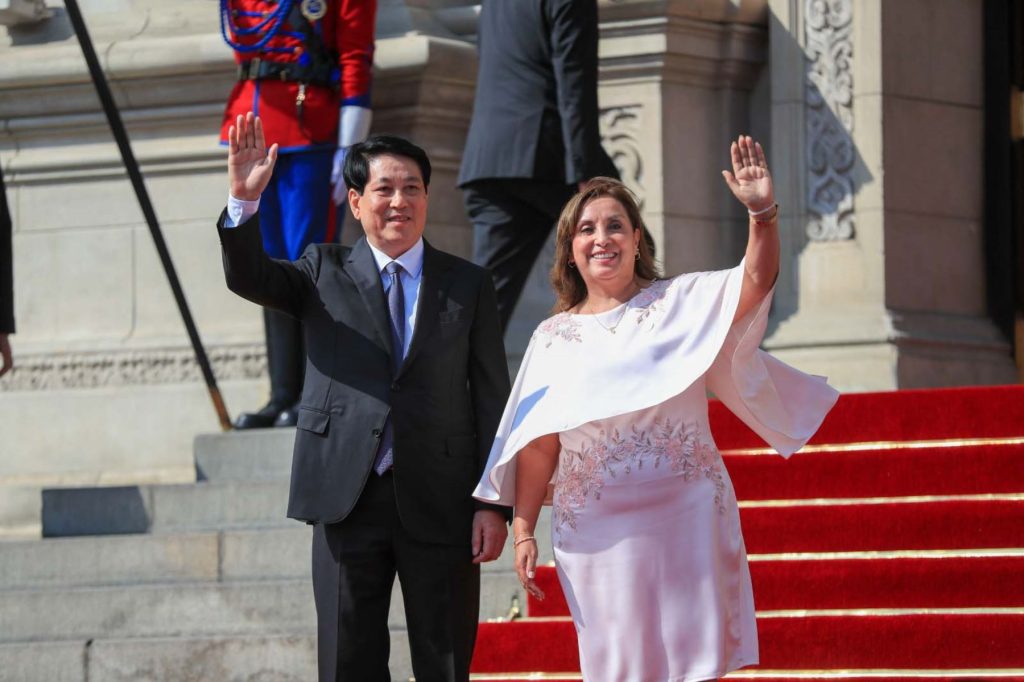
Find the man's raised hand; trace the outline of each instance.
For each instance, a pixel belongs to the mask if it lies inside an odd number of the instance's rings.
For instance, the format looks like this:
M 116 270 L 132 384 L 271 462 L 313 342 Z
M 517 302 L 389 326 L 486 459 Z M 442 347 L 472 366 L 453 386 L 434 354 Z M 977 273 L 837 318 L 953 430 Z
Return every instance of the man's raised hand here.
M 228 136 L 229 149 L 228 168 L 230 194 L 237 199 L 249 201 L 257 200 L 269 183 L 278 154 L 278 145 L 274 144 L 267 150 L 262 121 L 250 111 L 244 117 L 239 115 L 234 126 L 229 127 Z

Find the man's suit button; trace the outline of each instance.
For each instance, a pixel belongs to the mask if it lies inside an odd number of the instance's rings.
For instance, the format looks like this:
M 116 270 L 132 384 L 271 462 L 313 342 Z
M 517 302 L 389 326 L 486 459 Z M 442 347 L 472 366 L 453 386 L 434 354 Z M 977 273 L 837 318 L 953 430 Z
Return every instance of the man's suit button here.
M 381 429 L 373 429 L 372 434 L 375 438 L 380 438 L 382 434 L 382 433 Z
M 400 386 L 398 382 L 394 382 L 391 386 L 391 390 L 392 392 L 396 392 L 400 391 Z

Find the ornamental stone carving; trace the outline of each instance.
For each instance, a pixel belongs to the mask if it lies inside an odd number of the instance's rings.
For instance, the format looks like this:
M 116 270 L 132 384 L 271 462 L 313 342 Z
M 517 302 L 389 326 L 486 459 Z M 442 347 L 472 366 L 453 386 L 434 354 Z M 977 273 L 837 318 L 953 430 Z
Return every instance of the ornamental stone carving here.
M 191 349 L 169 349 L 31 356 L 19 357 L 18 365 L 0 383 L 0 391 L 21 391 L 73 389 L 84 389 L 114 386 L 193 383 L 202 381 L 202 376 Z M 217 380 L 260 379 L 266 374 L 265 350 L 262 345 L 207 348 L 208 356 Z
M 854 185 L 851 175 L 854 166 L 855 156 L 851 134 L 853 129 L 852 94 L 852 0 L 806 0 L 805 34 L 807 62 L 806 93 L 806 119 L 808 179 L 808 237 L 815 241 L 831 241 L 851 239 L 854 233 L 853 195 Z
M 643 181 L 644 165 L 639 143 L 640 115 L 641 105 L 629 105 L 600 110 L 599 121 L 602 145 L 613 161 L 621 176 L 622 181 L 636 194 L 642 206 L 644 200 L 643 191 Z

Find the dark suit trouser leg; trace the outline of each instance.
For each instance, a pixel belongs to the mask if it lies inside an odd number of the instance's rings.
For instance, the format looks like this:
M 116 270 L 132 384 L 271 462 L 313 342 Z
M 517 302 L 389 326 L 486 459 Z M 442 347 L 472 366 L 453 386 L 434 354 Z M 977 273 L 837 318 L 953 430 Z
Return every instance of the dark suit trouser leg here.
M 271 388 L 271 402 L 282 408 L 289 407 L 297 403 L 301 395 L 304 374 L 305 356 L 304 342 L 301 322 L 290 316 L 275 310 L 264 308 L 264 318 L 266 337 L 268 366 Z
M 366 487 L 351 514 L 340 523 L 315 525 L 312 552 L 313 584 L 318 624 L 318 665 L 320 682 L 391 682 L 388 664 L 390 649 L 388 615 L 396 569 L 393 542 L 394 529 L 398 523 L 391 474 L 380 477 L 372 473 Z
M 318 622 L 318 661 L 320 682 L 389 682 L 390 635 L 387 622 L 393 584 L 396 573 L 401 581 L 414 674 L 418 682 L 466 682 L 479 616 L 479 568 L 471 563 L 470 546 L 455 547 L 418 542 L 407 534 L 399 522 L 391 473 L 381 477 L 372 473 L 352 513 L 340 523 L 315 525 L 313 540 L 313 582 Z
M 456 547 L 421 543 L 409 538 L 404 530 L 399 532 L 396 544 L 397 565 L 407 620 L 414 676 L 417 682 L 466 682 L 469 678 L 469 671 L 479 618 L 480 574 L 479 566 L 472 563 L 470 545 Z
M 464 187 L 464 205 L 474 228 L 474 262 L 489 269 L 494 279 L 502 328 L 506 328 L 531 270 L 559 216 L 564 205 L 573 194 L 573 188 L 557 183 L 520 179 L 474 181 Z

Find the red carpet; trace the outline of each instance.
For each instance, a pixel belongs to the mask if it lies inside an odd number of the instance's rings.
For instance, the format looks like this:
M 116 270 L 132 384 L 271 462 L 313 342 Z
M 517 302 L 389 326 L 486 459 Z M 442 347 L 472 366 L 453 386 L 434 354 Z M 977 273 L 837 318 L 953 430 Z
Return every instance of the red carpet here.
M 800 552 L 827 552 L 861 550 L 1002 548 L 1024 545 L 1024 499 L 1014 501 L 947 501 L 922 503 L 822 506 L 798 506 L 774 508 L 741 508 L 741 520 L 748 553 Z
M 738 494 L 757 607 L 761 665 L 729 676 L 777 680 L 816 679 L 925 681 L 998 679 L 1024 681 L 1024 387 L 1009 386 L 844 395 L 811 443 L 817 445 L 787 461 L 763 454 L 726 453 L 726 464 Z M 526 620 L 482 624 L 473 663 L 474 679 L 490 682 L 536 679 L 580 680 L 575 634 L 553 567 L 539 570 L 538 580 L 549 597 L 543 602 L 528 600 Z M 710 411 L 715 439 L 723 450 L 763 448 L 763 442 L 716 403 Z
M 724 460 L 740 500 L 906 496 L 911 495 L 961 495 L 1021 492 L 1024 488 L 1024 443 L 1017 445 L 990 445 L 967 448 L 957 447 L 914 449 L 879 448 L 864 452 L 842 452 L 832 451 L 801 453 L 787 461 L 775 455 L 725 455 Z M 865 469 L 874 470 L 870 476 L 865 476 Z
M 799 679 L 816 681 L 837 680 L 844 682 L 920 682 L 976 682 L 980 680 L 991 680 L 1001 682 L 1024 682 L 1024 676 L 1008 675 L 1001 672 L 956 671 L 958 676 L 950 676 L 923 674 L 919 671 L 908 671 L 904 674 L 884 674 L 892 671 L 859 671 L 837 671 L 813 672 L 799 671 Z M 471 679 L 483 682 L 521 682 L 547 680 L 562 682 L 582 682 L 582 678 L 579 674 L 563 673 L 540 674 L 536 673 L 520 673 L 514 677 L 509 674 L 478 674 L 471 675 Z M 758 672 L 756 677 L 738 677 L 734 674 L 726 679 L 753 679 L 766 681 L 796 679 L 794 671 L 769 671 L 765 669 Z
M 906 441 L 975 438 L 1024 437 L 1024 387 L 1016 386 L 911 390 L 877 393 L 850 394 L 842 396 L 810 443 L 817 444 L 887 441 Z M 718 402 L 711 402 L 709 413 L 713 432 L 720 450 L 765 447 L 765 443 Z
M 1008 557 L 965 557 L 820 560 L 761 560 L 754 554 L 750 565 L 757 610 L 793 609 L 920 608 L 1024 607 L 1024 555 Z M 565 616 L 568 610 L 553 567 L 541 567 L 536 580 L 546 594 L 545 601 L 528 598 L 528 613 L 533 617 Z
M 978 668 L 980 663 L 989 668 L 1023 668 L 1024 614 L 948 615 L 919 614 L 915 615 L 817 616 L 758 618 L 761 667 L 778 669 L 951 668 Z M 567 619 L 550 621 L 543 620 L 481 624 L 473 666 L 474 672 L 579 671 L 573 623 Z

